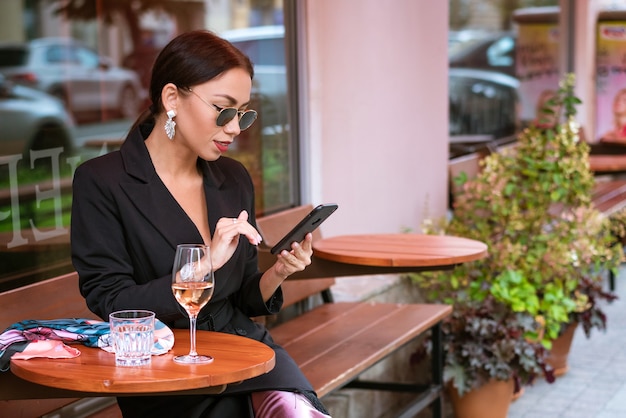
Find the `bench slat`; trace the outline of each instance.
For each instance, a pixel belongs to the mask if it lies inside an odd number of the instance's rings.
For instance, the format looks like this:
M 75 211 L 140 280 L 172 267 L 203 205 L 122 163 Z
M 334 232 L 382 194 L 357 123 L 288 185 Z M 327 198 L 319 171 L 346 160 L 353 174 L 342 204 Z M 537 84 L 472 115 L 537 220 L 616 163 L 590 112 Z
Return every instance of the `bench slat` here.
M 599 211 L 608 216 L 609 216 L 626 206 L 626 180 L 598 181 L 594 186 L 592 194 L 592 201 L 594 205 Z
M 13 323 L 27 319 L 34 319 L 38 320 L 64 318 L 84 318 L 99 319 L 87 307 L 84 299 L 80 294 L 78 284 L 78 276 L 76 272 L 67 274 L 12 290 L 0 293 L 0 328 L 4 330 Z
M 446 305 L 424 304 L 406 304 L 342 302 L 338 303 L 325 304 L 276 327 L 271 330 L 273 338 L 286 349 L 300 367 L 321 397 L 348 383 L 361 373 L 424 332 L 451 313 L 452 308 Z

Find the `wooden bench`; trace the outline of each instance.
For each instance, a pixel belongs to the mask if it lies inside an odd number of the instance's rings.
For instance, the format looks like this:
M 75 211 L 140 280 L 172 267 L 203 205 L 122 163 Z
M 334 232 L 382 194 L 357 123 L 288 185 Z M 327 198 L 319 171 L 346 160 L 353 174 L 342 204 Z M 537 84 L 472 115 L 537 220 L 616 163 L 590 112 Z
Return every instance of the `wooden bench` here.
M 442 416 L 442 362 L 440 321 L 451 313 L 451 307 L 445 305 L 415 304 L 333 303 L 330 287 L 336 282 L 330 278 L 285 281 L 283 286 L 286 310 L 305 306 L 307 301 L 320 295 L 324 304 L 302 313 L 298 312 L 280 324 L 272 325 L 272 318 L 268 319 L 272 335 L 294 358 L 321 397 L 343 387 L 349 387 L 390 391 L 422 392 L 401 416 L 411 417 L 418 411 L 432 404 L 434 416 Z M 24 319 L 85 318 L 97 318 L 88 309 L 79 291 L 77 274 L 74 272 L 15 289 L 0 293 L 0 331 L 13 323 Z M 0 417 L 36 417 L 61 408 L 68 408 L 87 403 L 95 403 L 95 409 L 100 411 L 91 413 L 90 418 L 114 418 L 122 416 L 114 398 L 91 398 L 89 394 L 60 390 L 30 383 L 16 377 L 11 372 L 0 372 Z M 384 382 L 371 382 L 358 379 L 360 374 L 411 341 L 423 336 L 430 329 L 435 354 L 431 368 L 432 384 L 426 385 Z M 266 243 L 273 242 L 280 237 L 309 210 L 309 205 L 258 219 Z
M 626 180 L 614 179 L 610 179 L 602 181 L 596 181 L 592 193 L 592 201 L 595 207 L 601 212 L 607 216 L 611 216 L 613 214 L 626 207 Z
M 319 304 L 311 309 L 304 308 L 293 317 L 275 326 L 268 324 L 273 338 L 287 350 L 307 377 L 321 398 L 338 389 L 351 388 L 415 393 L 414 401 L 398 412 L 398 416 L 411 417 L 430 405 L 436 417 L 442 417 L 442 381 L 443 359 L 440 322 L 453 311 L 449 305 L 354 302 L 334 302 L 330 288 L 336 281 L 332 278 L 288 280 L 283 283 L 284 309 L 305 303 L 318 295 Z M 429 330 L 433 346 L 430 384 L 370 381 L 359 378 L 362 373 L 410 342 L 424 336 Z M 309 204 L 260 218 L 256 221 L 266 246 L 270 247 L 313 208 Z M 314 240 L 322 238 L 319 229 L 314 232 Z
M 592 201 L 595 207 L 606 216 L 609 217 L 626 207 L 626 180 L 622 179 L 607 179 L 609 180 L 598 181 L 595 183 L 592 193 Z M 616 286 L 615 279 L 615 275 L 612 270 L 608 272 L 609 286 L 610 291 L 614 291 Z

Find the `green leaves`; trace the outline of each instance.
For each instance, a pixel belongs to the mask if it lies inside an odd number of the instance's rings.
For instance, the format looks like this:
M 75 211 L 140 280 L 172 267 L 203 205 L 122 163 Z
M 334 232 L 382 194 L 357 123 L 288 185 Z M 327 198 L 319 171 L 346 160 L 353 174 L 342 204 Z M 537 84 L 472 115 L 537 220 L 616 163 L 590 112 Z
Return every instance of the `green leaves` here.
M 537 315 L 540 307 L 539 300 L 536 293 L 536 289 L 523 275 L 520 271 L 506 270 L 497 276 L 490 289 L 491 293 L 497 300 L 506 304 L 515 312 L 526 312 L 533 316 Z
M 475 301 L 467 300 L 457 304 L 451 316 L 444 320 L 442 328 L 444 335 L 444 349 L 446 353 L 446 363 L 444 369 L 444 380 L 452 381 L 460 395 L 492 379 L 507 380 L 514 377 L 527 381 L 536 374 L 541 372 L 541 368 L 536 359 L 536 350 L 543 350 L 538 343 L 523 338 L 536 327 L 536 322 L 526 314 L 513 313 L 502 304 L 489 297 L 479 303 Z
M 589 146 L 579 138 L 579 128 L 574 118 L 579 100 L 573 96 L 574 75 L 567 75 L 549 105 L 552 125 L 530 126 L 520 133 L 514 150 L 494 153 L 484 158 L 482 169 L 475 178 L 460 177 L 458 181 L 463 186 L 455 197 L 454 215 L 444 230 L 447 234 L 467 237 L 486 242 L 490 255 L 485 259 L 459 266 L 452 271 L 420 275 L 421 281 L 437 298 L 431 301 L 445 301 L 454 303 L 454 313 L 444 327 L 444 339 L 446 343 L 446 376 L 453 380 L 460 392 L 493 378 L 528 377 L 541 372 L 545 353 L 564 326 L 574 318 L 585 321 L 588 327 L 601 324 L 602 316 L 594 301 L 605 296 L 597 291 L 602 272 L 616 267 L 621 259 L 607 220 L 592 206 L 590 197 L 594 181 L 588 162 Z M 626 210 L 620 224 L 614 223 L 612 229 L 626 237 Z

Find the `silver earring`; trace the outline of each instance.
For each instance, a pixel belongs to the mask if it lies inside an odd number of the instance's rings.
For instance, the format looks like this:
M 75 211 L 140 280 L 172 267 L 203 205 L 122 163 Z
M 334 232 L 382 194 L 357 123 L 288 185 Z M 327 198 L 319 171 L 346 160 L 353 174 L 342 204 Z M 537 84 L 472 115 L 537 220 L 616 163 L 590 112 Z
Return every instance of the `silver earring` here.
M 167 113 L 168 119 L 165 124 L 165 130 L 166 134 L 170 140 L 173 140 L 173 138 L 175 134 L 175 129 L 176 123 L 173 119 L 176 115 L 176 114 L 175 110 L 169 110 Z

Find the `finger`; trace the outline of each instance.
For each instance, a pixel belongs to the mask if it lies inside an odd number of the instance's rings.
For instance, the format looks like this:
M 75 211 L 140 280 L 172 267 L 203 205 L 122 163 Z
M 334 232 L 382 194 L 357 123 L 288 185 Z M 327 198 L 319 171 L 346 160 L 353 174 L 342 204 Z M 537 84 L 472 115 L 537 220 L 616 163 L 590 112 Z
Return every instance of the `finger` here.
M 285 254 L 281 253 L 279 257 L 280 263 L 282 263 L 285 272 L 289 275 L 295 272 L 304 270 L 306 266 L 310 264 L 310 260 L 306 259 L 302 259 L 298 257 L 291 253 L 285 251 Z
M 307 264 L 309 263 L 311 258 L 312 252 L 310 246 L 303 246 L 299 243 L 293 242 L 290 251 L 286 250 L 282 253 L 284 258 L 292 261 L 303 262 Z
M 263 241 L 262 236 L 253 228 L 251 229 L 255 232 L 248 233 L 250 234 L 245 234 L 249 241 L 252 245 L 258 245 Z
M 246 210 L 242 210 L 238 216 L 236 220 L 239 221 L 243 222 L 247 222 L 249 216 Z
M 307 233 L 304 239 L 301 244 L 304 247 L 308 249 L 312 248 L 312 244 L 313 238 L 312 233 Z
M 235 218 L 229 218 L 231 223 L 234 224 L 242 223 L 246 223 L 248 219 L 248 214 L 246 210 L 242 210 L 239 215 Z
M 312 234 L 309 232 L 301 242 L 293 242 L 291 245 L 291 253 L 299 256 L 310 256 L 312 253 Z
M 247 210 L 242 210 L 238 216 L 238 217 L 233 219 L 232 221 L 234 225 L 237 225 L 237 229 L 239 233 L 247 237 L 247 238 L 252 245 L 259 245 L 262 241 L 262 237 L 254 227 L 248 223 L 249 216 Z

